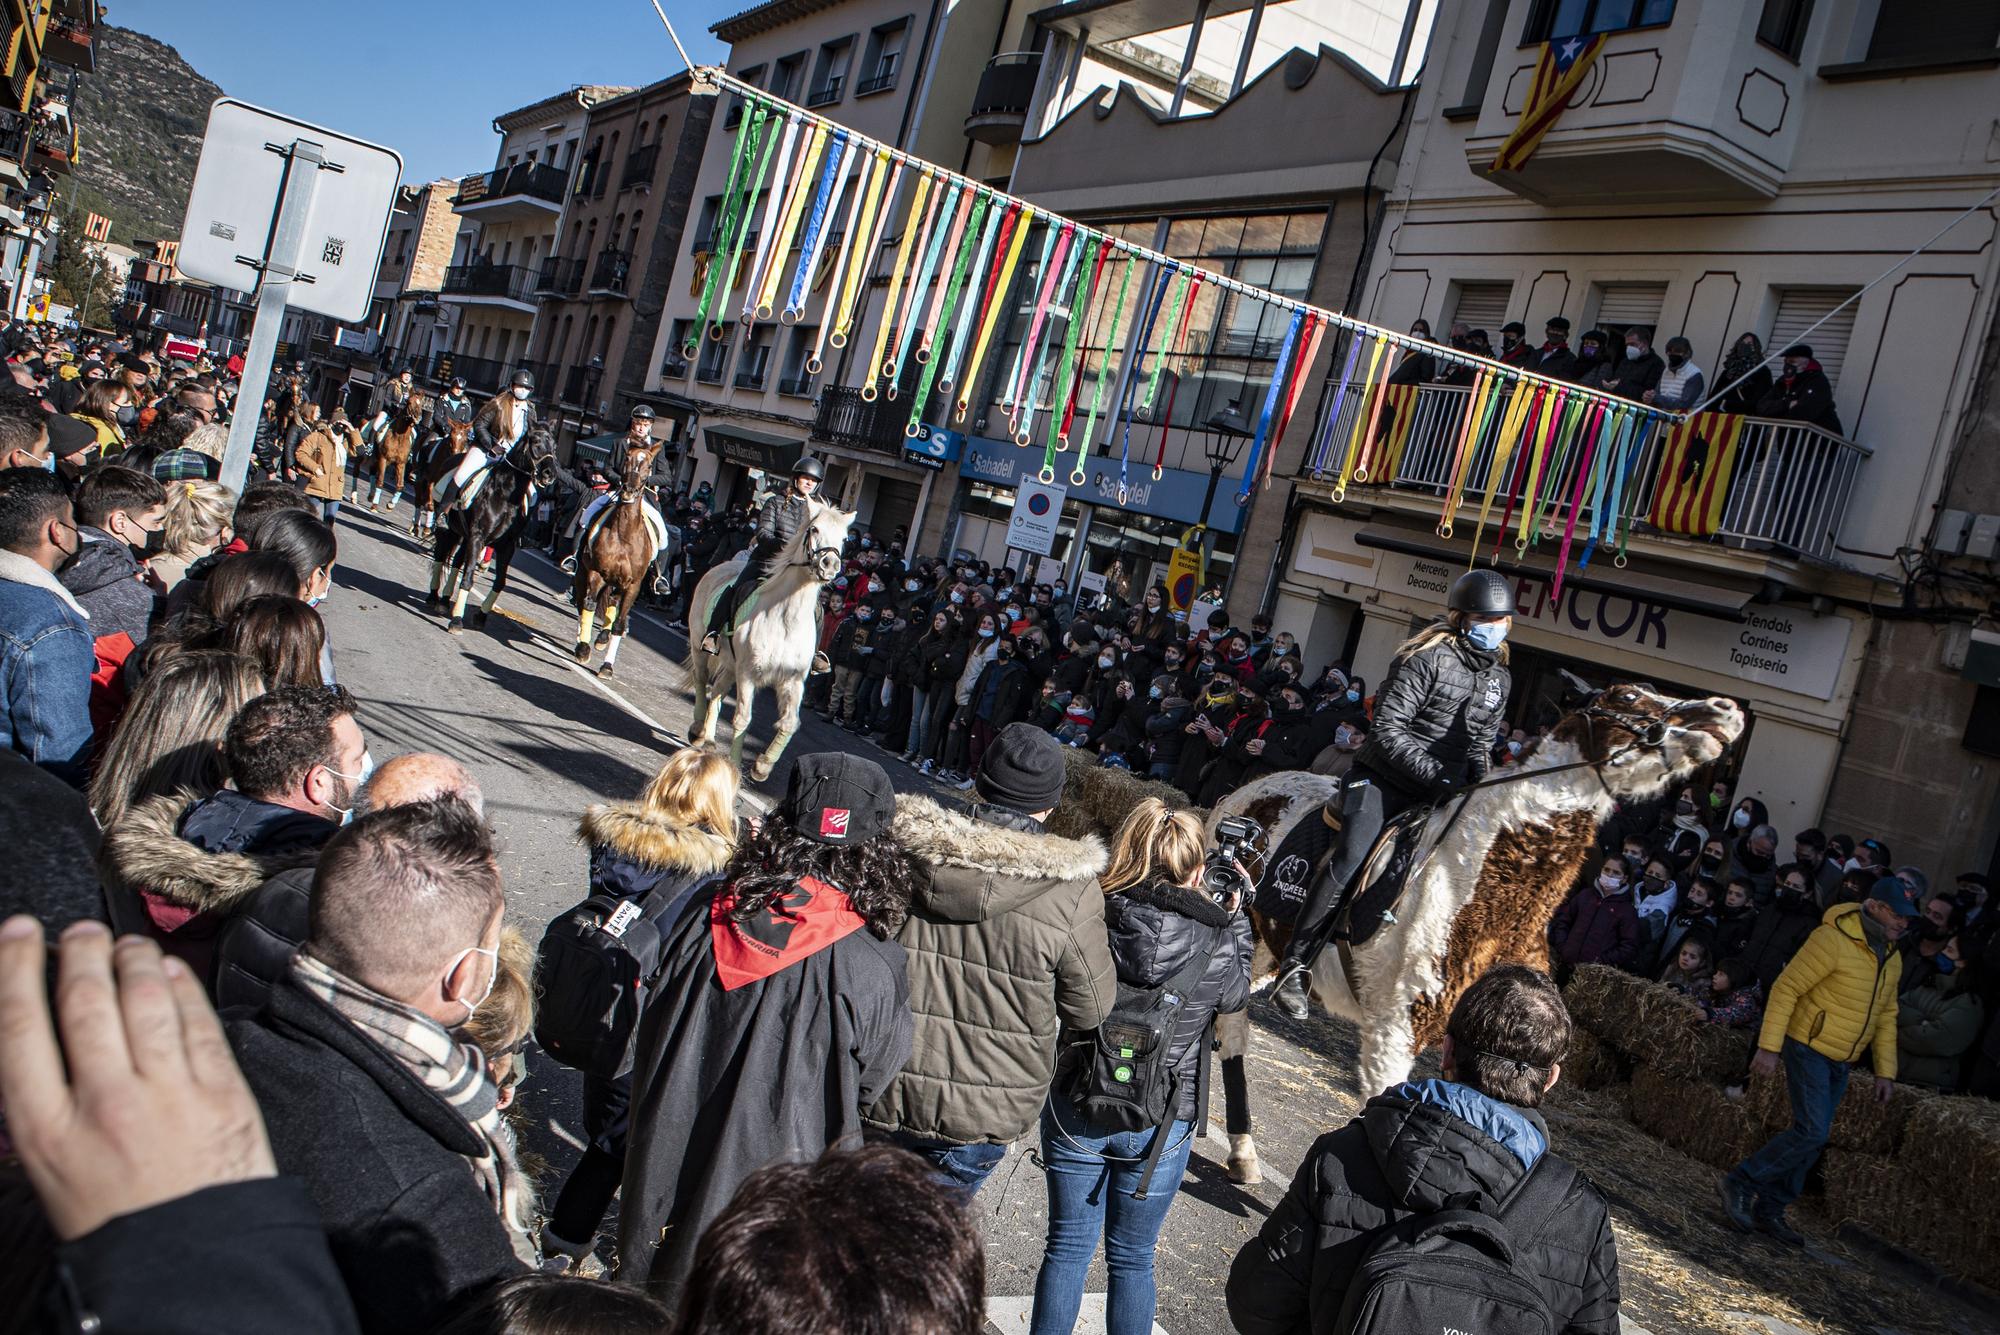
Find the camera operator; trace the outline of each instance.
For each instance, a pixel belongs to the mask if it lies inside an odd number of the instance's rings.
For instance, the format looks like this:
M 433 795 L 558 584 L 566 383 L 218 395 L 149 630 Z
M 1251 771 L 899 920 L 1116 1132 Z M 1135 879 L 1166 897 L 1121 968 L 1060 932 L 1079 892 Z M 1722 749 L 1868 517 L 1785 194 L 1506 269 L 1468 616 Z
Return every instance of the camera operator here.
M 1042 1159 L 1049 1192 L 1048 1242 L 1035 1289 L 1031 1335 L 1070 1331 L 1076 1323 L 1088 1271 L 1100 1237 L 1105 1240 L 1108 1283 L 1107 1327 L 1110 1335 L 1140 1335 L 1152 1329 L 1155 1305 L 1154 1252 L 1168 1210 L 1176 1197 L 1195 1134 L 1203 1127 L 1210 1028 L 1216 1014 L 1240 1009 L 1247 999 L 1253 940 L 1241 900 L 1250 883 L 1233 851 L 1248 822 L 1225 822 L 1214 853 L 1205 854 L 1201 822 L 1189 811 L 1172 811 L 1156 798 L 1146 798 L 1128 815 L 1115 836 L 1110 865 L 1103 874 L 1106 924 L 1124 1010 L 1135 994 L 1182 991 L 1165 1044 L 1164 1066 L 1172 1081 L 1165 1121 L 1155 1128 L 1119 1131 L 1096 1123 L 1079 1109 L 1072 1086 L 1060 1081 L 1042 1110 Z M 1195 982 L 1172 987 L 1177 975 L 1195 976 Z

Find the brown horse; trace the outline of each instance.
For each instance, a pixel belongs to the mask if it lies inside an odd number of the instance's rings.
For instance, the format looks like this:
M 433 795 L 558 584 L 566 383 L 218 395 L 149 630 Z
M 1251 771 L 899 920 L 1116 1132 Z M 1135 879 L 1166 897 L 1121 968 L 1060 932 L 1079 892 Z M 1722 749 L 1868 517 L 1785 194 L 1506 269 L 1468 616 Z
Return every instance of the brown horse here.
M 625 441 L 621 483 L 615 498 L 583 548 L 575 576 L 575 597 L 579 612 L 579 637 L 572 654 L 579 663 L 587 662 L 591 654 L 593 621 L 600 623 L 607 652 L 597 674 L 611 678 L 620 643 L 629 630 L 629 615 L 658 551 L 644 512 L 645 484 L 663 441 L 640 445 Z
M 420 393 L 413 392 L 402 410 L 388 423 L 377 448 L 375 466 L 375 484 L 369 500 L 370 512 L 378 511 L 385 488 L 389 497 L 389 508 L 392 512 L 404 488 L 408 462 L 424 417 L 425 401 Z
M 420 460 L 414 472 L 414 500 L 416 515 L 411 532 L 420 538 L 435 536 L 435 494 L 438 486 L 457 466 L 469 447 L 472 433 L 472 423 L 454 421 L 447 424 L 447 438 L 433 446 L 428 458 Z

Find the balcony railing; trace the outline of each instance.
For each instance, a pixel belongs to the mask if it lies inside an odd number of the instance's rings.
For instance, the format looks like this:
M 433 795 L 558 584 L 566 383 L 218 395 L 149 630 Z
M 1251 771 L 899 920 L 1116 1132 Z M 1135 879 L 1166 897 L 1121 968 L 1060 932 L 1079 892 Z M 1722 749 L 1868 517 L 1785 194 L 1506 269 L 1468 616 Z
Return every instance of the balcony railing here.
M 500 298 L 531 305 L 535 303 L 536 272 L 523 266 L 509 265 L 477 264 L 449 266 L 440 289 L 444 295 Z
M 663 380 L 674 380 L 686 378 L 690 369 L 690 363 L 676 353 L 671 353 L 664 359 L 659 373 Z
M 719 357 L 713 361 L 705 359 L 698 364 L 695 374 L 695 380 L 701 383 L 718 386 L 724 383 L 724 371 L 721 359 Z
M 499 391 L 515 369 L 521 369 L 520 364 L 453 353 L 441 353 L 431 357 L 426 378 L 435 382 L 445 382 L 454 377 L 463 377 L 470 392 L 479 396 L 491 396 Z M 541 387 L 539 377 L 536 384 Z
M 569 368 L 562 382 L 560 402 L 566 405 L 587 409 L 595 404 L 604 368 L 599 365 L 581 365 Z
M 865 96 L 888 90 L 896 85 L 899 56 L 892 53 L 879 63 L 874 73 L 858 82 L 856 86 L 856 97 Z
M 766 380 L 766 372 L 761 368 L 740 371 L 734 378 L 734 386 L 739 389 L 760 390 L 764 388 Z
M 846 81 L 845 75 L 837 75 L 829 78 L 826 82 L 809 93 L 805 105 L 809 108 L 830 104 L 839 101 L 842 95 Z
M 993 57 L 982 72 L 964 127 L 967 136 L 979 142 L 998 145 L 1017 142 L 1020 138 L 1038 79 L 1042 57 L 1038 51 L 1007 52 Z
M 632 255 L 626 251 L 607 248 L 598 252 L 589 283 L 589 289 L 592 294 L 626 295 Z
M 655 143 L 634 148 L 628 155 L 620 181 L 620 190 L 651 183 L 659 155 L 659 142 Z
M 474 207 L 514 196 L 526 196 L 560 207 L 566 182 L 566 172 L 552 165 L 524 162 L 489 172 L 461 178 L 459 192 L 451 202 L 459 208 Z
M 1737 442 L 1733 472 L 1715 537 L 1729 545 L 1791 554 L 1831 563 L 1858 476 L 1871 451 L 1866 446 L 1801 422 L 1746 418 Z M 1442 498 L 1449 486 L 1471 394 L 1468 388 L 1422 385 L 1411 403 L 1406 439 L 1392 476 L 1349 483 Z M 1622 508 L 1635 520 L 1635 532 L 1655 532 L 1647 520 L 1660 485 L 1662 454 L 1669 432 L 1657 428 L 1630 467 Z M 1572 432 L 1545 467 L 1540 495 L 1549 498 L 1549 513 L 1542 524 L 1565 527 L 1583 453 L 1579 434 Z M 1501 412 L 1491 412 L 1462 469 L 1468 495 L 1460 513 L 1476 517 L 1479 497 L 1472 494 L 1488 473 L 1501 433 Z M 1350 440 L 1360 414 L 1373 411 L 1375 397 L 1356 384 L 1343 393 L 1331 434 L 1336 468 L 1343 443 Z M 1376 441 L 1391 444 L 1403 433 L 1392 402 L 1385 401 L 1375 423 Z M 1496 518 L 1508 501 L 1505 491 L 1493 498 Z M 1578 505 L 1579 525 L 1589 523 L 1590 506 Z M 1525 482 L 1513 482 L 1515 501 L 1522 500 Z
M 815 377 L 808 375 L 781 378 L 778 385 L 778 392 L 782 395 L 804 398 L 811 398 L 814 393 Z
M 535 291 L 541 296 L 574 297 L 580 292 L 585 261 L 582 257 L 568 258 L 552 256 L 544 260 L 538 272 Z
M 900 455 L 910 412 L 906 401 L 894 402 L 880 398 L 864 402 L 857 387 L 829 386 L 820 392 L 811 438 L 842 446 Z
M 18 163 L 24 158 L 28 150 L 30 131 L 30 123 L 25 115 L 10 109 L 0 109 L 0 157 Z

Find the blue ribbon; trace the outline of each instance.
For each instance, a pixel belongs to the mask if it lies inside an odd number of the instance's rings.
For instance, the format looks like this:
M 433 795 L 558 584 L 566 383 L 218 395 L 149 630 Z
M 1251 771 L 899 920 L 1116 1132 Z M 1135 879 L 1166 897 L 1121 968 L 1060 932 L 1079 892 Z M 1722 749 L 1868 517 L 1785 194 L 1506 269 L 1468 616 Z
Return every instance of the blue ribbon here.
M 1613 416 L 1607 431 L 1609 437 L 1606 448 L 1600 451 L 1593 460 L 1587 500 L 1591 515 L 1579 564 L 1580 569 L 1586 566 L 1605 526 L 1608 489 L 1611 484 L 1615 464 L 1629 439 L 1634 422 L 1628 409 L 1621 404 L 1612 410 Z
M 1363 341 L 1358 331 L 1350 331 L 1350 352 L 1336 387 L 1331 408 L 1325 418 L 1311 454 L 1310 472 L 1324 473 L 1326 456 L 1330 450 L 1336 423 Z
M 1174 271 L 1154 264 L 1148 278 L 1152 286 L 1150 298 L 1141 298 L 1147 308 L 1147 313 L 1135 344 L 1135 356 L 1125 387 L 1120 410 L 1123 416 L 1120 462 L 1119 497 L 1122 505 L 1126 497 L 1128 487 L 1129 435 L 1137 387 L 1144 374 L 1144 363 L 1158 314 Z
M 1236 501 L 1240 507 L 1249 503 L 1260 460 L 1284 385 L 1293 347 L 1304 318 L 1303 309 L 1294 309 L 1274 367 L 1272 379 L 1263 405 Z
M 787 298 L 786 309 L 796 311 L 802 308 L 811 276 L 809 269 L 817 253 L 817 242 L 824 223 L 830 198 L 843 162 L 848 132 L 840 129 L 834 134 L 828 150 L 826 165 L 810 213 L 806 233 L 801 245 L 801 257 Z

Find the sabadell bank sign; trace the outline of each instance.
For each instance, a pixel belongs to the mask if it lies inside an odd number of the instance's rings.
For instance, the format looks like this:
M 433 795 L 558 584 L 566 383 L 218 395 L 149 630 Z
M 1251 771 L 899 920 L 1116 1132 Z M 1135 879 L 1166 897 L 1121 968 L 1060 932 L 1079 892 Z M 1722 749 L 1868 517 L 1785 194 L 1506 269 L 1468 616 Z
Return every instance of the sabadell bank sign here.
M 1832 699 L 1854 623 L 1839 616 L 1815 616 L 1792 607 L 1756 607 L 1740 622 L 1705 616 L 1652 602 L 1642 593 L 1607 592 L 1566 583 L 1559 603 L 1545 581 L 1516 576 L 1516 621 L 1559 635 L 1820 699 Z M 1384 552 L 1376 577 L 1377 588 L 1441 604 L 1452 581 L 1465 569 L 1461 564 Z

